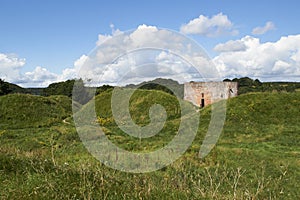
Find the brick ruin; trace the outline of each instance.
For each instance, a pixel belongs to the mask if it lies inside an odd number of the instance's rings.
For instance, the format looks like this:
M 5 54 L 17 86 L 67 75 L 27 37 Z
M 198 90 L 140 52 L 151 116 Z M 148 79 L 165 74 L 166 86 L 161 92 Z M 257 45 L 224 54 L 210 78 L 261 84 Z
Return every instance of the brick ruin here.
M 184 100 L 190 101 L 192 103 L 196 106 L 200 107 L 204 107 L 220 100 L 224 99 L 228 99 L 232 97 L 234 97 L 238 95 L 238 83 L 236 82 L 189 82 L 184 84 Z

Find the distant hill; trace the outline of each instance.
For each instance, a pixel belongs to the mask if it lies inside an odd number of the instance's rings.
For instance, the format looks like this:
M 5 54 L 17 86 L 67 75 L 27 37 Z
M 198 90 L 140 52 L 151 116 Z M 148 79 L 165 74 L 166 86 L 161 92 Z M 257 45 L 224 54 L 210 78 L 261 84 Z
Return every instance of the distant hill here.
M 24 93 L 28 94 L 37 95 L 44 96 L 44 88 L 23 88 L 27 91 Z
M 1 79 L 0 80 L 0 95 L 3 95 L 11 93 L 26 93 L 26 89 L 19 86 L 18 85 L 7 82 Z
M 66 81 L 59 82 L 53 83 L 51 83 L 48 87 L 43 89 L 43 95 L 47 96 L 54 95 L 64 95 L 70 97 L 72 96 L 73 87 L 75 82 L 75 80 L 68 80 Z
M 172 94 L 174 94 L 174 92 L 181 98 L 183 98 L 184 94 L 184 86 L 183 84 L 179 84 L 177 81 L 170 79 L 157 78 L 157 79 L 150 81 L 146 81 L 136 85 L 132 84 L 125 86 L 127 88 L 136 88 L 150 90 L 159 90 Z
M 9 94 L 13 94 L 18 93 L 25 94 L 42 95 L 43 95 L 43 92 L 44 88 L 24 88 L 12 83 L 10 83 L 0 79 L 0 96 L 2 95 Z

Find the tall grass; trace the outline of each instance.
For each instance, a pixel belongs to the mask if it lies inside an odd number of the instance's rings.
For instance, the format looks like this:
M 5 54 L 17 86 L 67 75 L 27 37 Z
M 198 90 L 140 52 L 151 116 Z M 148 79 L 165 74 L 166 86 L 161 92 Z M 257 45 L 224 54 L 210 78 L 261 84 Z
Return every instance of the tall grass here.
M 207 157 L 202 159 L 198 158 L 198 152 L 208 127 L 211 112 L 209 106 L 201 111 L 201 119 L 198 134 L 191 146 L 183 156 L 172 164 L 157 171 L 143 174 L 134 174 L 113 170 L 100 163 L 90 155 L 80 141 L 72 121 L 68 120 L 69 124 L 62 121 L 62 117 L 68 117 L 67 106 L 58 105 L 55 99 L 46 99 L 38 97 L 17 95 L 0 98 L 1 108 L 7 113 L 1 117 L 7 125 L 0 124 L 0 199 L 298 199 L 300 195 L 299 188 L 300 172 L 299 123 L 300 93 L 253 93 L 233 98 L 227 102 L 227 116 L 222 135 L 217 144 Z M 5 118 L 9 116 L 20 119 L 16 108 L 8 108 L 9 102 L 18 102 L 27 105 L 46 106 L 48 101 L 53 102 L 53 110 L 47 111 L 45 115 L 39 112 L 41 121 L 48 118 L 59 119 L 53 123 L 43 123 L 34 118 L 29 118 L 30 114 L 41 111 L 29 109 L 19 106 L 19 113 L 23 113 L 29 119 L 24 121 L 13 121 Z M 131 140 L 112 123 L 105 126 L 107 136 L 124 149 L 142 152 L 141 143 Z M 149 152 L 165 145 L 173 136 L 180 122 L 176 117 L 168 120 L 165 129 L 160 135 L 142 144 L 147 146 Z M 103 118 L 109 117 L 109 106 L 102 103 L 98 111 L 103 111 Z M 135 98 L 146 97 L 142 90 Z M 109 93 L 105 93 L 97 99 L 109 97 Z M 147 113 L 143 111 L 134 113 L 140 116 Z M 22 129 L 23 123 L 29 123 Z M 56 111 L 60 115 L 56 118 Z

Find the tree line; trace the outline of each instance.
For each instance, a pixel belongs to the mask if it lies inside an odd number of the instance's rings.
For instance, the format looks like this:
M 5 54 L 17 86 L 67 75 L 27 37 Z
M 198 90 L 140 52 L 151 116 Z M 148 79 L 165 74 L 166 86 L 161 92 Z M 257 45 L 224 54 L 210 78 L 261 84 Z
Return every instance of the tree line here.
M 64 95 L 70 97 L 82 104 L 84 104 L 90 100 L 93 96 L 114 88 L 114 87 L 109 85 L 105 85 L 98 87 L 85 87 L 84 82 L 82 79 L 75 80 L 75 79 L 50 84 L 47 88 L 23 88 L 19 86 L 5 81 L 0 78 L 0 96 L 12 93 L 25 93 L 44 96 L 59 95 Z M 252 79 L 248 77 L 241 77 L 243 78 L 225 79 L 222 81 L 238 82 L 238 93 L 243 94 L 251 92 L 291 92 L 300 91 L 300 82 L 262 82 L 257 79 Z M 151 90 L 158 90 L 166 92 L 170 94 L 174 95 L 172 91 L 175 91 L 179 96 L 183 98 L 183 85 L 178 83 L 179 82 L 169 79 L 160 79 L 160 78 L 148 82 L 144 82 L 140 84 L 135 85 L 131 84 L 124 87 L 131 88 L 137 88 Z M 77 96 L 72 96 L 75 94 Z
M 300 82 L 261 82 L 260 80 L 256 79 L 255 80 L 248 77 L 244 77 L 240 78 L 235 78 L 231 80 L 229 79 L 225 79 L 222 81 L 237 82 L 238 82 L 238 94 L 243 94 L 251 92 L 292 92 L 299 91 L 300 89 Z

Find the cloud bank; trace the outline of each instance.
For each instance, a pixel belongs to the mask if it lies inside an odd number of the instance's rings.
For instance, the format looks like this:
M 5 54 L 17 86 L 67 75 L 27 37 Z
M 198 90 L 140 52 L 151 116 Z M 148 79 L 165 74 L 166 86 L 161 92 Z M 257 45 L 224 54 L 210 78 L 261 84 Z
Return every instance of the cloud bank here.
M 99 35 L 97 43 L 98 46 L 94 52 L 90 55 L 88 60 L 84 65 L 80 72 L 80 76 L 90 80 L 91 83 L 108 84 L 116 84 L 121 85 L 141 82 L 147 80 L 151 80 L 158 77 L 175 79 L 180 82 L 184 82 L 194 79 L 209 78 L 216 77 L 216 69 L 213 73 L 213 67 L 208 67 L 212 64 L 208 57 L 200 46 L 180 33 L 158 28 L 154 26 L 141 25 L 132 32 L 123 32 L 118 30 L 114 31 L 112 35 Z M 194 68 L 194 66 L 200 66 L 201 70 L 201 74 Z
M 64 81 L 70 79 L 78 78 L 78 72 L 83 63 L 87 59 L 87 55 L 82 55 L 79 59 L 75 61 L 73 67 L 64 69 L 61 74 L 56 74 L 41 66 L 38 66 L 32 71 L 21 73 L 22 66 L 23 68 L 27 61 L 23 58 L 19 58 L 16 54 L 6 54 L 0 53 L 0 78 L 6 81 L 14 83 L 19 85 L 23 87 L 46 87 L 50 84 L 54 82 Z
M 261 43 L 259 39 L 251 36 L 246 36 L 238 40 L 229 42 L 224 44 L 220 44 L 215 47 L 216 50 L 220 51 L 220 54 L 213 59 L 218 69 L 223 77 L 239 77 L 246 76 L 259 78 L 263 80 L 294 81 L 300 81 L 300 35 L 291 35 L 289 36 L 281 37 L 277 42 L 271 42 Z

